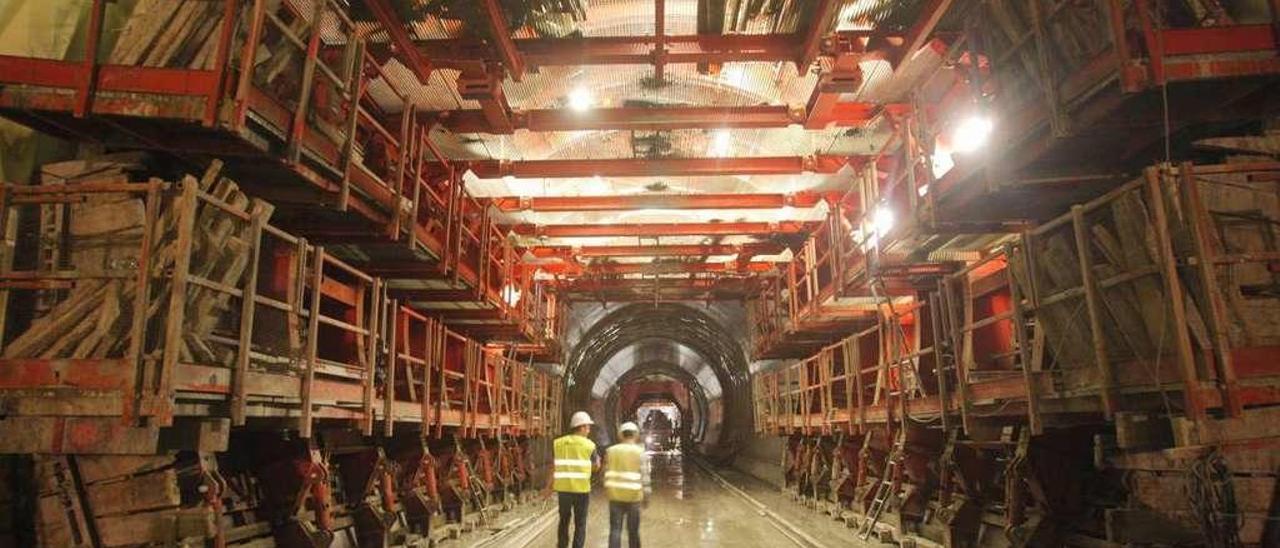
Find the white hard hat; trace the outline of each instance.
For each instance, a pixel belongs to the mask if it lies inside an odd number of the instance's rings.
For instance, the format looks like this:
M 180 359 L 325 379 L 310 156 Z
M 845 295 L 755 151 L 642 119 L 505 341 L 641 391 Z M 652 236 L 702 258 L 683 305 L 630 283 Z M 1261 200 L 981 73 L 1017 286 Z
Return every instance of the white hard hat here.
M 584 425 L 593 425 L 594 423 L 589 415 L 584 411 L 578 411 L 571 416 L 570 423 L 570 428 L 577 428 Z
M 623 434 L 629 433 L 638 433 L 639 429 L 637 425 L 633 422 L 628 421 L 623 423 L 619 428 L 619 432 Z

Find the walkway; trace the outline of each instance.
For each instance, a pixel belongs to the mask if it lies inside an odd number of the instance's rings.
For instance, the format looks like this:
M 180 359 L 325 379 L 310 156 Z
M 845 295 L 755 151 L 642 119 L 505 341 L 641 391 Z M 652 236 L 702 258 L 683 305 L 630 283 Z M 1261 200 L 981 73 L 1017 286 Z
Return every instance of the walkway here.
M 641 537 L 644 546 L 663 548 L 688 547 L 785 547 L 794 545 L 742 499 L 727 491 L 693 464 L 683 462 L 680 456 L 653 455 L 654 492 L 649 507 L 644 511 L 641 523 Z M 608 503 L 601 489 L 596 489 L 591 502 L 587 531 L 587 547 L 594 548 L 608 546 Z M 556 544 L 555 524 L 531 544 L 531 548 L 554 548 Z

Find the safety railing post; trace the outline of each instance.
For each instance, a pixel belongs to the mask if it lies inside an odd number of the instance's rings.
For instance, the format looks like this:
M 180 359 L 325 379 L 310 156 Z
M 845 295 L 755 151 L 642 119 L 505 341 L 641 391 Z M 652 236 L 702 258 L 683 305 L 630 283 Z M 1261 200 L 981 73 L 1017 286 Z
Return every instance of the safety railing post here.
M 73 113 L 74 117 L 84 117 L 89 111 L 96 85 L 98 64 L 97 58 L 102 34 L 103 20 L 105 16 L 106 0 L 93 0 L 91 10 L 85 42 L 85 56 L 83 60 Z
M 1186 162 L 1179 166 L 1179 187 L 1182 192 L 1184 221 L 1190 229 L 1203 293 L 1207 304 L 1200 308 L 1208 310 L 1205 316 L 1213 341 L 1214 355 L 1217 362 L 1220 387 L 1223 393 L 1224 408 L 1230 417 L 1239 417 L 1243 412 L 1243 404 L 1239 396 L 1239 385 L 1231 350 L 1231 341 L 1226 327 L 1228 322 L 1222 290 L 1217 274 L 1216 256 L 1219 251 L 1212 238 L 1212 221 L 1202 199 L 1192 163 Z
M 257 61 L 257 52 L 263 37 L 263 29 L 266 17 L 266 8 L 267 0 L 254 0 L 253 9 L 243 51 L 240 58 L 239 74 L 234 99 L 234 111 L 231 122 L 232 129 L 237 131 L 245 126 L 249 105 L 249 97 L 252 90 L 254 69 Z
M 360 102 L 365 93 L 365 79 L 364 75 L 365 55 L 365 45 L 363 41 L 356 39 L 354 49 L 354 58 L 347 85 L 350 91 L 349 108 L 348 117 L 346 121 L 346 137 L 342 149 L 342 177 L 336 207 L 340 211 L 346 211 L 349 206 L 351 180 L 353 170 L 357 169 L 355 158 L 359 129 Z
M 146 312 L 150 307 L 151 264 L 154 238 L 162 236 L 158 231 L 159 213 L 159 203 L 164 182 L 153 178 L 148 183 L 145 206 L 145 216 L 138 260 L 139 267 L 135 283 L 136 291 L 133 306 L 134 312 L 130 329 L 129 345 L 127 353 L 129 366 L 126 375 L 125 385 L 130 392 L 125 398 L 123 414 L 126 421 L 136 419 L 141 413 L 143 392 L 141 384 L 146 377 L 147 361 L 144 356 L 147 351 Z
M 236 365 L 232 377 L 232 388 L 230 413 L 233 426 L 243 426 L 246 420 L 247 398 L 246 379 L 252 356 L 252 344 L 256 307 L 258 276 L 262 246 L 263 230 L 267 217 L 263 211 L 254 213 L 251 221 L 249 258 L 241 300 L 241 310 Z
M 305 368 L 300 384 L 301 413 L 299 427 L 299 437 L 306 439 L 311 438 L 313 423 L 313 385 L 318 362 L 318 350 L 322 292 L 326 251 L 323 246 L 315 246 L 311 254 L 312 268 L 309 278 L 311 283 L 308 313 L 308 328 L 306 341 Z
M 388 311 L 383 315 L 386 324 L 383 329 L 387 334 L 387 347 L 390 351 L 386 361 L 387 367 L 384 383 L 383 436 L 388 437 L 393 436 L 396 419 L 395 414 L 396 390 L 399 366 L 401 362 L 399 348 L 400 342 L 398 336 L 400 332 L 400 308 L 399 301 L 395 299 L 384 299 Z M 412 381 L 409 377 L 404 380 L 406 385 Z M 402 319 L 408 323 L 407 316 Z M 403 341 L 406 345 L 410 341 Z M 406 367 L 409 362 L 405 361 Z
M 207 127 L 213 127 L 216 123 L 220 104 L 223 99 L 230 96 L 229 84 L 231 81 L 229 71 L 231 52 L 237 26 L 240 0 L 223 0 L 223 17 L 219 32 L 215 61 L 214 72 L 216 76 L 215 84 L 206 98 L 206 105 L 202 123 Z
M 194 178 L 188 177 L 177 186 L 180 192 L 177 205 L 177 231 L 175 244 L 176 254 L 174 261 L 165 328 L 162 357 L 155 400 L 160 407 L 158 425 L 171 426 L 174 401 L 173 373 L 178 363 L 184 334 L 188 276 L 190 272 L 192 253 L 192 243 L 194 235 L 199 188 Z M 142 314 L 141 310 L 134 313 Z
M 1177 262 L 1173 249 L 1162 187 L 1162 173 L 1158 168 L 1150 167 L 1145 170 L 1146 188 L 1155 231 L 1159 265 L 1166 292 L 1166 305 L 1170 313 L 1166 320 L 1173 330 L 1175 351 L 1183 387 L 1186 415 L 1197 424 L 1206 418 L 1205 406 L 1201 395 L 1201 386 L 1186 320 L 1183 290 L 1177 270 Z
M 1017 346 L 1017 350 L 1027 398 L 1028 425 L 1032 433 L 1038 435 L 1044 432 L 1040 414 L 1038 377 L 1032 369 L 1032 356 L 1031 341 L 1027 338 L 1025 306 L 1023 302 L 1024 296 L 1015 275 L 1017 255 L 1013 244 L 1007 242 L 1003 249 L 1006 260 L 1005 278 L 1010 290 L 1014 342 Z
M 946 336 L 943 326 L 941 306 L 941 293 L 946 290 L 944 281 L 939 281 L 937 291 L 929 295 L 929 307 L 933 337 L 936 387 L 939 401 L 940 419 L 943 432 L 949 432 L 950 424 L 950 407 L 951 403 L 950 394 L 946 373 L 947 365 L 946 353 L 942 352 L 942 341 Z M 954 348 L 950 354 L 954 357 Z
M 1077 260 L 1082 282 L 1094 359 L 1099 370 L 1101 397 L 1105 414 L 1109 419 L 1118 410 L 1114 392 L 1114 375 L 1108 354 L 1104 330 L 1102 324 L 1102 306 L 1094 272 L 1091 245 L 1083 214 L 1084 210 L 1082 206 L 1076 205 L 1071 208 L 1073 240 L 1077 253 Z
M 290 163 L 297 163 L 300 159 L 302 145 L 306 134 L 307 118 L 315 84 L 316 67 L 319 62 L 318 54 L 321 41 L 321 30 L 326 14 L 326 2 L 320 1 L 315 3 L 310 29 L 311 33 L 307 46 L 301 84 L 297 104 L 293 114 L 287 148 L 287 158 Z

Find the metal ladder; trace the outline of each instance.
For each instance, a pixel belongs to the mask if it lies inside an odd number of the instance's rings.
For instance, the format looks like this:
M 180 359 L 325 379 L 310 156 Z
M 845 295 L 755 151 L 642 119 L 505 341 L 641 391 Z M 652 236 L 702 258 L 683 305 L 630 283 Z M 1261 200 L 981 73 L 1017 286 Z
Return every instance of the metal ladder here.
M 867 518 L 858 531 L 858 536 L 863 540 L 867 540 L 878 523 L 888 501 L 893 494 L 893 485 L 897 470 L 901 462 L 901 457 L 905 440 L 905 432 L 900 432 L 887 458 L 883 474 L 874 498 L 867 514 Z

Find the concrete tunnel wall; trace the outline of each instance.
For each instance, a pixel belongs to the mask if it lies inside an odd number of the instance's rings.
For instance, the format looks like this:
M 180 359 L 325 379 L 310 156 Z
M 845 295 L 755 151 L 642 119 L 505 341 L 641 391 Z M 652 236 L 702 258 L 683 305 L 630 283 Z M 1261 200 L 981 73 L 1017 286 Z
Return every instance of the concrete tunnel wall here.
M 612 442 L 615 426 L 624 420 L 614 408 L 618 383 L 627 381 L 641 373 L 662 374 L 685 383 L 702 401 L 695 413 L 700 424 L 687 426 L 696 432 L 694 450 L 713 461 L 728 463 L 767 482 L 780 485 L 782 442 L 775 437 L 754 435 L 750 373 L 762 365 L 750 363 L 748 356 L 748 318 L 744 307 L 737 303 L 697 304 L 650 304 L 604 305 L 581 302 L 569 310 L 569 328 L 564 342 L 567 352 L 565 367 L 565 418 L 577 409 L 588 409 L 600 425 L 592 434 L 602 446 Z

